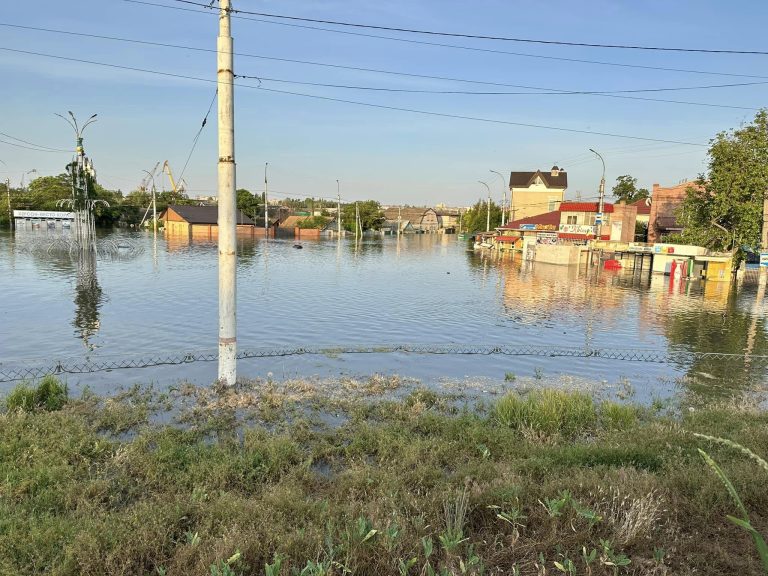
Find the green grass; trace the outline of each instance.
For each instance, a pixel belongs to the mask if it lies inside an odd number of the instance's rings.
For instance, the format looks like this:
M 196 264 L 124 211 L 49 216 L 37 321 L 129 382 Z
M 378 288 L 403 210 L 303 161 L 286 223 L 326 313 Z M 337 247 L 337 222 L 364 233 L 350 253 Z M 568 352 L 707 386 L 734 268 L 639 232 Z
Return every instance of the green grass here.
M 727 437 L 765 457 L 768 444 L 768 414 L 737 403 L 698 408 L 679 417 L 657 415 L 636 406 L 595 401 L 586 394 L 547 390 L 506 396 L 489 407 L 419 389 L 399 400 L 337 400 L 307 396 L 298 400 L 269 389 L 272 407 L 266 422 L 252 391 L 200 389 L 176 392 L 171 406 L 160 395 L 133 390 L 112 398 L 71 398 L 56 410 L 10 408 L 0 415 L 0 574 L 168 575 L 217 574 L 288 576 L 304 574 L 488 574 L 556 574 L 573 563 L 577 574 L 613 575 L 616 562 L 619 574 L 760 574 L 761 566 L 747 532 L 733 529 L 726 516 L 734 511 L 731 497 L 697 452 L 703 443 L 693 432 Z M 768 485 L 756 472 L 754 463 L 726 444 L 706 447 L 728 476 L 756 530 L 767 533 Z
M 68 397 L 67 387 L 55 377 L 50 375 L 43 378 L 35 388 L 24 382 L 16 386 L 6 399 L 6 409 L 11 410 L 33 411 L 40 410 L 52 411 L 61 409 L 67 401 Z

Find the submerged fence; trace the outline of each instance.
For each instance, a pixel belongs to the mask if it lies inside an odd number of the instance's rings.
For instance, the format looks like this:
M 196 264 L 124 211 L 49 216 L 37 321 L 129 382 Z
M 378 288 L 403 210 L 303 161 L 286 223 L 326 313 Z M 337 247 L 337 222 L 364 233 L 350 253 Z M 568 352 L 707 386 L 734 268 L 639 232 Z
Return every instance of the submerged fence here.
M 699 362 L 727 362 L 738 361 L 750 367 L 768 367 L 768 355 L 755 355 L 712 352 L 695 352 L 649 349 L 623 349 L 526 345 L 404 344 L 375 346 L 347 346 L 325 347 L 301 346 L 296 347 L 243 349 L 237 353 L 238 359 L 269 358 L 311 355 L 320 355 L 330 357 L 351 354 L 398 354 L 431 355 L 495 355 L 514 356 L 587 358 L 668 364 L 684 367 Z M 184 353 L 163 353 L 137 357 L 101 357 L 53 360 L 46 362 L 30 360 L 0 362 L 0 383 L 39 378 L 47 375 L 80 374 L 117 370 L 188 364 L 198 362 L 210 362 L 218 359 L 217 351 L 204 350 Z

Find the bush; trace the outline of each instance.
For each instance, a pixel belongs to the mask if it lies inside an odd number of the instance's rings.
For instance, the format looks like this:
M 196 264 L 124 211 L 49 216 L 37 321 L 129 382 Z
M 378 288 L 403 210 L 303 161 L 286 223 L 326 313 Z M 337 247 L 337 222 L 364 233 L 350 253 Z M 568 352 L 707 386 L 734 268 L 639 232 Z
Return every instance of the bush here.
M 48 375 L 41 380 L 37 387 L 31 387 L 26 383 L 22 383 L 16 386 L 6 399 L 6 406 L 8 410 L 21 410 L 29 412 L 38 410 L 51 411 L 60 410 L 67 401 L 68 397 L 68 391 L 66 385 L 62 384 L 55 376 Z

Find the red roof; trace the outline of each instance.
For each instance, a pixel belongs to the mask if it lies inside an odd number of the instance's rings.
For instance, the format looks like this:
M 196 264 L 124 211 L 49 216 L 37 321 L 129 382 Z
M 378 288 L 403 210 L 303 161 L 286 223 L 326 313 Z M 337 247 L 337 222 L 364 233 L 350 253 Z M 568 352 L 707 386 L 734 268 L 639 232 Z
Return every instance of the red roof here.
M 630 206 L 637 206 L 637 215 L 649 215 L 651 210 L 650 203 L 650 198 L 646 199 L 641 199 L 637 201 L 630 204 Z
M 599 202 L 571 202 L 567 201 L 560 204 L 560 212 L 583 212 L 598 213 Z M 612 213 L 614 210 L 613 204 L 609 203 L 604 203 L 604 213 Z
M 555 211 L 516 220 L 508 223 L 501 227 L 501 229 L 511 229 L 516 230 L 522 225 L 526 224 L 558 226 L 560 223 L 560 211 L 556 210 Z

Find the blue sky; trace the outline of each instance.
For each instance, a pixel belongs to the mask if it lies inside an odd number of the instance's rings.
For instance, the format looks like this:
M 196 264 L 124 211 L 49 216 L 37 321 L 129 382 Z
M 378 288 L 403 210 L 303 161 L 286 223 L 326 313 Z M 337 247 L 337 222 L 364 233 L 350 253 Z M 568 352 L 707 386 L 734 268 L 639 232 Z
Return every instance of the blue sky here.
M 569 196 L 595 197 L 601 165 L 587 150 L 595 147 L 606 159 L 608 188 L 621 174 L 633 174 L 643 187 L 692 179 L 705 169 L 706 146 L 677 145 L 415 114 L 240 87 L 236 89 L 236 150 L 238 187 L 262 190 L 264 162 L 269 162 L 270 187 L 277 195 L 335 197 L 338 178 L 344 199 L 374 198 L 386 203 L 469 205 L 484 194 L 483 179 L 500 198 L 502 181 L 490 171 L 547 169 L 557 162 L 569 172 Z M 268 57 L 563 90 L 625 90 L 768 81 L 768 56 L 654 52 L 556 46 L 437 37 L 359 30 L 365 34 L 511 52 L 505 54 L 418 44 L 234 18 L 235 52 Z M 178 174 L 214 93 L 215 84 L 1 51 L 2 105 L 0 132 L 49 147 L 68 148 L 72 145 L 71 129 L 53 113 L 71 110 L 81 119 L 98 112 L 100 120 L 86 130 L 86 146 L 104 186 L 131 191 L 155 162 L 167 160 Z M 398 27 L 570 41 L 768 51 L 763 35 L 768 3 L 755 1 L 590 1 L 414 1 L 234 0 L 234 8 L 330 20 L 342 20 Z M 261 87 L 418 110 L 564 128 L 706 144 L 714 134 L 750 120 L 766 100 L 768 85 L 637 94 L 641 96 L 743 107 L 720 108 L 583 95 L 480 95 L 383 93 L 262 81 Z M 215 49 L 217 29 L 216 16 L 113 0 L 5 2 L 0 10 L 0 22 Z M 215 80 L 215 54 L 0 27 L 0 46 Z M 517 91 L 513 88 L 381 74 L 236 56 L 236 74 L 295 81 L 421 90 Z M 214 193 L 216 186 L 216 124 L 215 107 L 184 176 L 192 195 Z M 18 183 L 22 173 L 35 168 L 42 175 L 60 173 L 71 154 L 30 151 L 0 143 L 0 175 Z M 550 58 L 579 59 L 730 74 L 699 74 L 583 63 Z M 185 6 L 170 0 L 148 0 L 178 8 Z M 256 79 L 240 82 L 257 87 Z

